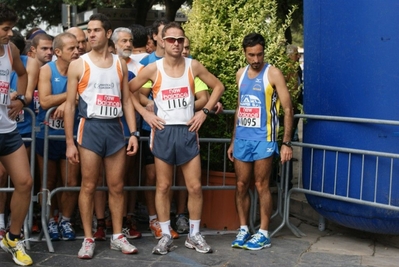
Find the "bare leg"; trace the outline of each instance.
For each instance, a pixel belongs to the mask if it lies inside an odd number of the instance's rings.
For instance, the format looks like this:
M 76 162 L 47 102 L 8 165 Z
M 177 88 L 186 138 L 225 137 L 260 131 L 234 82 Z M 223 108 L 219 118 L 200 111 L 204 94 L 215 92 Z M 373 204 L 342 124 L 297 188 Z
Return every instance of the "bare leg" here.
M 255 185 L 257 189 L 259 197 L 260 207 L 260 216 L 261 220 L 260 229 L 264 230 L 268 230 L 269 226 L 270 217 L 272 212 L 272 198 L 269 187 L 269 183 L 272 167 L 273 156 L 262 160 L 255 161 L 254 167 Z
M 250 198 L 248 192 L 250 181 L 252 174 L 252 163 L 243 162 L 236 159 L 235 158 L 234 163 L 237 182 L 236 187 L 236 206 L 240 222 L 240 225 L 247 225 L 250 203 Z
M 70 164 L 67 160 L 60 160 L 61 168 L 61 173 L 63 184 L 69 187 L 78 186 L 78 181 L 80 166 L 79 164 L 75 165 Z M 75 208 L 78 201 L 78 192 L 66 191 L 67 192 L 62 192 L 61 203 L 63 203 L 62 210 L 62 215 L 66 217 L 71 218 Z
M 185 212 L 185 208 L 186 208 L 188 192 L 187 190 L 179 190 L 177 193 L 177 211 L 176 213 L 177 215 L 182 214 Z M 176 175 L 177 177 L 177 185 L 180 186 L 186 186 L 183 174 L 181 170 L 181 167 L 179 167 L 178 166 Z
M 100 170 L 102 165 L 102 158 L 98 155 L 91 151 L 80 146 L 79 145 L 80 160 L 82 166 L 85 166 L 81 170 L 82 174 L 82 178 L 81 189 L 79 196 L 79 208 L 83 226 L 84 230 L 84 234 L 86 238 L 93 238 L 92 229 L 92 221 L 94 204 L 93 202 L 98 178 L 100 174 Z
M 125 161 L 125 149 L 124 147 L 114 154 L 108 157 L 104 158 L 104 168 L 106 175 L 107 183 L 109 190 L 109 196 L 108 200 L 112 218 L 113 234 L 122 233 L 122 228 L 123 208 L 124 198 L 123 187 L 124 185 L 123 180 Z
M 173 166 L 168 164 L 161 160 L 155 157 L 156 180 L 156 187 L 155 202 L 159 220 L 161 222 L 165 222 L 170 220 L 170 188 L 172 181 L 173 170 Z
M 105 211 L 106 201 L 107 195 L 105 191 L 96 191 L 94 197 L 94 211 L 97 219 L 105 219 Z M 104 174 L 103 166 L 101 164 L 100 174 L 98 178 L 97 186 L 106 186 L 106 182 Z
M 146 192 L 145 190 L 145 196 L 148 214 L 149 215 L 156 215 L 157 213 L 155 203 L 155 191 L 151 190 L 147 190 Z M 155 164 L 150 164 L 145 166 L 146 172 L 146 180 L 145 185 L 148 186 L 155 186 L 156 184 Z
M 187 205 L 191 220 L 201 220 L 203 200 L 201 182 L 201 177 L 200 156 L 198 155 L 187 163 L 181 166 L 181 167 L 186 184 L 188 193 L 188 201 Z
M 32 177 L 30 173 L 29 161 L 26 155 L 26 151 L 24 146 L 21 146 L 19 149 L 9 155 L 0 157 L 0 160 L 9 174 L 14 185 L 15 190 L 13 193 L 11 200 L 10 207 L 12 211 L 11 216 L 11 221 L 10 232 L 15 235 L 20 234 L 21 228 L 28 211 L 31 199 Z

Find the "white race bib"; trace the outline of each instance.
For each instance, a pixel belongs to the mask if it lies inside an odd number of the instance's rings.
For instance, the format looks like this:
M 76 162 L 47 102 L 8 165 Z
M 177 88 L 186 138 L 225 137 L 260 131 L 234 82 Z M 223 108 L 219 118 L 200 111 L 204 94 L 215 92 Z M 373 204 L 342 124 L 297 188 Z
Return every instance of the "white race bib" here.
M 16 118 L 16 122 L 20 123 L 23 122 L 24 122 L 24 110 L 21 110 L 17 116 Z
M 33 97 L 34 112 L 37 114 L 39 111 L 40 104 L 39 99 L 39 97 L 38 90 L 34 90 Z
M 118 96 L 113 95 L 97 94 L 96 97 L 96 101 L 94 106 L 94 110 L 95 115 L 100 117 L 107 118 L 114 118 L 119 117 L 119 115 L 122 111 L 122 107 L 120 97 Z
M 241 107 L 240 105 L 238 115 L 238 125 L 244 127 L 257 128 L 261 127 L 261 120 L 260 122 L 261 114 L 261 108 L 259 107 Z
M 64 120 L 62 119 L 56 119 L 52 117 L 54 116 L 50 116 L 49 121 L 49 127 L 53 129 L 59 130 L 63 130 L 64 128 Z
M 6 106 L 10 104 L 9 87 L 9 83 L 4 81 L 0 81 L 0 105 L 6 105 Z
M 181 87 L 179 88 L 172 88 L 164 89 L 160 92 L 161 94 L 161 103 L 159 103 L 161 106 L 163 110 L 184 109 L 188 107 L 190 103 L 190 97 L 189 88 L 187 87 Z

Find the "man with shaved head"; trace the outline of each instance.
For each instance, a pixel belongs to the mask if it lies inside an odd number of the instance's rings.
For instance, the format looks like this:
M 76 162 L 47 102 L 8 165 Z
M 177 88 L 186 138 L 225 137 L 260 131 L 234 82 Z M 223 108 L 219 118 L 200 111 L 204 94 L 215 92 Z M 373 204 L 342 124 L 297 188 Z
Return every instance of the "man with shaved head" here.
M 82 55 L 89 51 L 87 51 L 87 42 L 86 35 L 83 30 L 78 27 L 73 27 L 69 29 L 66 31 L 74 35 L 75 35 L 76 38 L 78 42 L 79 47 L 78 48 L 79 55 Z

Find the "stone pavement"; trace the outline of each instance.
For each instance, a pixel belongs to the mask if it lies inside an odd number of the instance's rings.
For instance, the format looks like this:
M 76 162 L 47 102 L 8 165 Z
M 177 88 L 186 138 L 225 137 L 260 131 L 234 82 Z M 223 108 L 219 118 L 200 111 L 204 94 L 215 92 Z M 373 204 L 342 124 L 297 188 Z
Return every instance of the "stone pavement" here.
M 307 235 L 297 239 L 286 226 L 272 238 L 272 247 L 258 251 L 250 251 L 230 248 L 230 243 L 235 237 L 235 232 L 202 231 L 207 241 L 215 249 L 213 254 L 202 254 L 184 247 L 185 235 L 174 241 L 178 248 L 166 255 L 162 256 L 150 254 L 157 242 L 148 232 L 140 239 L 130 241 L 139 249 L 139 253 L 135 255 L 125 255 L 120 252 L 109 249 L 109 236 L 106 242 L 96 242 L 95 257 L 91 260 L 82 260 L 77 258 L 77 254 L 83 240 L 53 242 L 55 251 L 49 254 L 45 241 L 31 242 L 32 247 L 29 253 L 34 261 L 34 266 L 58 266 L 62 267 L 93 266 L 99 267 L 104 266 L 171 266 L 175 267 L 192 266 L 295 266 L 299 267 L 318 266 L 343 266 L 347 267 L 364 266 L 387 267 L 398 266 L 399 258 L 399 249 L 391 245 L 381 243 L 375 235 L 330 224 L 324 232 L 319 231 L 316 225 L 291 217 L 291 222 Z M 9 255 L 0 250 L 0 267 L 16 266 Z M 272 221 L 271 229 L 275 228 L 281 221 L 277 218 Z

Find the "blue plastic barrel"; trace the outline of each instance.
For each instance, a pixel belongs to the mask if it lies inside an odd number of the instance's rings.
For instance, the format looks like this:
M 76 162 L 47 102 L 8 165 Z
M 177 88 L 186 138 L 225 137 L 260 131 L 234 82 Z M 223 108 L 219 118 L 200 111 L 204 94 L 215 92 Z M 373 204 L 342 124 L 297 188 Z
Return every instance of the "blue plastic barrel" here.
M 305 50 L 304 67 L 304 112 L 310 114 L 393 120 L 399 120 L 399 0 L 304 0 L 304 46 Z M 362 124 L 309 120 L 304 126 L 303 134 L 305 143 L 310 143 L 395 153 L 399 153 L 399 130 L 397 126 Z M 321 215 L 334 222 L 351 228 L 378 233 L 399 234 L 399 212 L 307 195 L 308 201 Z M 376 197 L 379 203 L 388 203 L 390 164 L 389 160 L 380 159 L 378 170 L 374 167 L 375 157 L 365 157 L 364 182 L 361 186 L 360 177 L 362 169 L 360 157 L 353 157 L 350 176 L 352 182 L 346 184 L 348 159 L 341 158 L 338 163 L 338 184 L 336 191 L 344 196 L 349 189 L 349 195 L 355 197 L 362 194 L 363 199 L 372 200 Z M 325 192 L 333 192 L 335 154 L 327 154 L 325 165 L 326 183 L 323 185 Z M 312 190 L 321 190 L 322 155 L 315 153 L 314 158 L 314 167 L 312 173 Z M 399 206 L 399 162 L 394 161 L 392 203 Z M 310 155 L 309 150 L 304 150 L 303 158 L 304 188 L 310 185 Z M 377 185 L 375 182 L 376 171 L 381 178 Z M 373 195 L 377 186 L 377 196 Z

